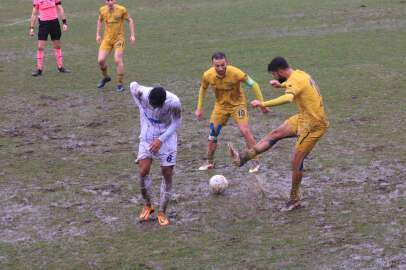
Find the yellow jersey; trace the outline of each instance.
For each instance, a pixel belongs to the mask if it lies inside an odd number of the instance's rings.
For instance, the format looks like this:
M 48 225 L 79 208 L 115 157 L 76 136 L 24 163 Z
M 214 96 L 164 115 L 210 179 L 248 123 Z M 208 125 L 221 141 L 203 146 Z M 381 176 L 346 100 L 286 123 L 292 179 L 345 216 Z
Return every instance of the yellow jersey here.
M 110 12 L 108 6 L 106 5 L 100 8 L 99 13 L 99 20 L 105 21 L 105 27 L 103 39 L 106 40 L 113 40 L 124 39 L 124 30 L 123 21 L 124 19 L 128 20 L 130 17 L 125 7 L 115 4 L 113 12 Z
M 303 120 L 313 127 L 320 126 L 329 126 L 329 123 L 326 117 L 323 101 L 321 94 L 317 85 L 310 75 L 303 71 L 299 70 L 295 70 L 288 79 L 287 81 L 282 84 L 282 87 L 286 87 L 285 94 L 294 94 L 294 100 L 298 107 L 300 112 L 299 118 Z
M 215 70 L 213 66 L 204 73 L 202 79 L 201 87 L 205 90 L 210 86 L 215 94 L 216 100 L 216 105 L 229 106 L 229 107 L 234 106 L 246 104 L 246 100 L 240 84 L 241 82 L 245 83 L 248 79 L 248 75 L 239 69 L 233 66 L 228 65 L 226 69 L 225 77 L 220 77 Z

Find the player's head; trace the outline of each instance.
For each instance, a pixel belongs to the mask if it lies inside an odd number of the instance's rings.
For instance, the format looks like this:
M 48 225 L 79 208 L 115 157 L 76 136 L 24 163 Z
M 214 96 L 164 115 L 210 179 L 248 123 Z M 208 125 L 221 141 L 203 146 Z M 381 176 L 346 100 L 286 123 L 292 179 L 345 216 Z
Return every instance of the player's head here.
M 277 80 L 282 83 L 282 82 L 286 81 L 287 77 L 287 71 L 290 70 L 289 64 L 287 62 L 283 57 L 279 56 L 278 56 L 271 60 L 271 61 L 268 65 L 268 72 L 272 73 L 273 77 Z
M 113 6 L 115 4 L 116 0 L 104 0 L 105 4 L 109 6 Z
M 155 108 L 158 107 L 162 107 L 166 99 L 166 92 L 164 88 L 160 87 L 156 87 L 152 89 L 149 95 L 149 102 L 151 106 Z
M 225 53 L 221 52 L 217 52 L 212 55 L 212 64 L 215 69 L 217 74 L 221 76 L 224 76 L 226 72 L 227 66 L 227 59 Z

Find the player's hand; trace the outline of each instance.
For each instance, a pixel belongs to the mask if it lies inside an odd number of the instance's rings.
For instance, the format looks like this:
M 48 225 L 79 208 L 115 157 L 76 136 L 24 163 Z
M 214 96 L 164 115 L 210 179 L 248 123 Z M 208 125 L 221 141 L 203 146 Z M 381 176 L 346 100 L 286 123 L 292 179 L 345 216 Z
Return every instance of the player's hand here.
M 153 141 L 150 145 L 150 152 L 156 154 L 157 154 L 162 145 L 163 144 L 161 140 L 157 139 Z
M 130 42 L 133 46 L 135 43 L 135 38 L 136 37 L 132 36 L 130 38 Z
M 96 41 L 99 45 L 101 42 L 101 37 L 102 36 L 98 35 L 96 37 Z
M 267 114 L 271 112 L 271 110 L 266 107 L 261 107 L 261 112 L 262 110 L 263 114 Z
M 269 83 L 271 87 L 278 88 L 282 87 L 281 86 L 280 82 L 276 80 L 271 80 Z
M 197 120 L 201 120 L 201 119 L 203 115 L 203 110 L 202 109 L 198 109 L 195 111 L 195 115 Z
M 65 32 L 69 29 L 68 28 L 67 24 L 63 24 L 63 32 Z
M 32 27 L 30 30 L 30 34 L 29 32 L 30 36 L 34 36 L 34 30 Z
M 252 101 L 251 102 L 251 106 L 253 107 L 257 107 L 260 106 L 258 107 L 263 107 L 262 104 L 262 102 L 258 100 L 254 100 Z

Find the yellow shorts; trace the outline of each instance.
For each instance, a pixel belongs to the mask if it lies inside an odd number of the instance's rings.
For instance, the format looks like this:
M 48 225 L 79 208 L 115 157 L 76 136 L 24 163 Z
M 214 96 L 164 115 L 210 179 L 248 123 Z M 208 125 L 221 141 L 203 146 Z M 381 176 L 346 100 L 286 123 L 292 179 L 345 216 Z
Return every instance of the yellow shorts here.
M 298 138 L 298 139 L 294 148 L 302 152 L 309 153 L 313 148 L 326 131 L 329 126 L 321 126 L 311 127 L 309 123 L 302 119 L 300 119 L 298 114 L 291 117 L 284 122 L 290 126 L 292 130 Z
M 210 120 L 211 123 L 219 124 L 225 126 L 230 116 L 232 116 L 235 122 L 237 123 L 244 122 L 248 122 L 249 120 L 248 115 L 248 111 L 246 105 L 239 105 L 232 107 L 227 107 L 221 106 L 216 104 L 213 110 Z
M 100 46 L 99 50 L 110 51 L 113 49 L 116 50 L 124 50 L 124 47 L 125 43 L 124 39 L 113 40 L 109 39 L 103 39 L 103 40 Z

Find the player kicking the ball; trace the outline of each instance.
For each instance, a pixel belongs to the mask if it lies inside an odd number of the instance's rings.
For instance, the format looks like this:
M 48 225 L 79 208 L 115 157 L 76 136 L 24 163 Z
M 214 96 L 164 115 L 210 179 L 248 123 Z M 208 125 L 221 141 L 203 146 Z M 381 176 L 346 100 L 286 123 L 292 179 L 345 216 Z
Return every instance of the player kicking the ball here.
M 203 113 L 203 104 L 207 88 L 210 85 L 216 97 L 216 102 L 210 120 L 210 130 L 207 147 L 207 158 L 206 163 L 201 166 L 198 170 L 206 170 L 214 168 L 214 156 L 217 146 L 217 138 L 220 133 L 221 129 L 227 122 L 230 116 L 232 116 L 245 140 L 248 148 L 252 148 L 256 142 L 251 132 L 249 125 L 248 113 L 244 93 L 241 87 L 241 82 L 252 88 L 255 94 L 259 100 L 263 101 L 262 93 L 259 86 L 255 81 L 242 71 L 234 66 L 228 65 L 227 58 L 223 52 L 217 52 L 212 55 L 212 67 L 203 74 L 199 95 L 197 109 L 195 113 L 197 120 L 201 120 Z M 253 173 L 258 171 L 260 166 L 257 158 L 253 158 L 253 166 L 249 171 Z M 263 113 L 267 113 L 270 111 L 266 108 L 262 108 Z
M 136 161 L 139 165 L 141 192 L 145 202 L 139 217 L 140 220 L 148 220 L 152 212 L 154 212 L 154 206 L 151 201 L 150 182 L 149 174 L 153 158 L 159 158 L 162 172 L 162 182 L 160 192 L 160 202 L 158 214 L 158 221 L 161 226 L 165 226 L 169 224 L 168 218 L 166 216 L 166 210 L 170 200 L 173 170 L 177 156 L 177 138 L 176 129 L 181 125 L 181 104 L 179 98 L 171 92 L 165 90 L 161 87 L 155 87 L 155 88 L 143 86 L 133 81 L 130 86 L 130 90 L 135 102 L 138 106 L 140 111 L 140 117 L 141 131 L 138 155 Z
M 270 86 L 278 88 L 285 88 L 285 94 L 275 99 L 270 100 L 266 102 L 255 100 L 250 103 L 254 107 L 267 107 L 280 105 L 294 101 L 297 105 L 299 109 L 299 113 L 291 117 L 280 126 L 271 132 L 257 144 L 245 152 L 239 153 L 229 144 L 229 150 L 234 160 L 234 164 L 237 166 L 243 166 L 247 161 L 257 157 L 257 155 L 269 150 L 278 140 L 291 137 L 297 137 L 297 140 L 291 161 L 292 171 L 292 185 L 290 194 L 290 198 L 282 211 L 290 211 L 301 206 L 301 201 L 299 195 L 299 190 L 303 173 L 303 161 L 326 131 L 329 125 L 325 112 L 321 95 L 317 85 L 310 75 L 300 70 L 294 70 L 290 68 L 286 60 L 280 56 L 273 59 L 268 66 L 268 70 L 276 80 L 270 80 Z
M 103 77 L 102 81 L 98 84 L 98 88 L 102 88 L 107 82 L 112 81 L 107 71 L 107 57 L 114 48 L 114 58 L 117 71 L 117 77 L 118 85 L 116 90 L 119 92 L 125 90 L 123 85 L 124 75 L 123 53 L 125 44 L 124 35 L 124 29 L 123 20 L 127 20 L 129 27 L 131 36 L 130 37 L 130 44 L 135 44 L 134 24 L 132 19 L 127 12 L 126 8 L 120 5 L 115 4 L 116 0 L 104 0 L 106 5 L 100 8 L 96 34 L 96 41 L 100 46 L 98 54 L 98 63 L 102 72 Z M 102 41 L 100 34 L 103 21 L 105 24 L 104 36 Z

